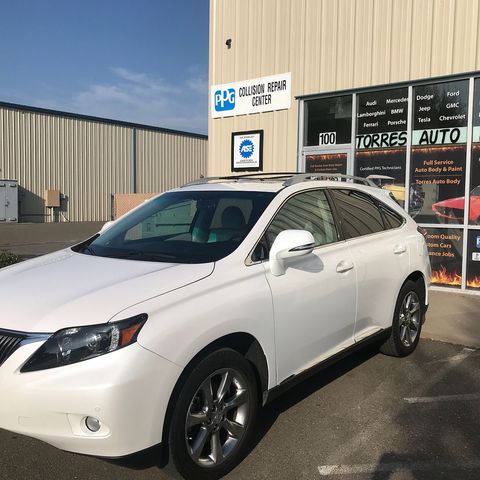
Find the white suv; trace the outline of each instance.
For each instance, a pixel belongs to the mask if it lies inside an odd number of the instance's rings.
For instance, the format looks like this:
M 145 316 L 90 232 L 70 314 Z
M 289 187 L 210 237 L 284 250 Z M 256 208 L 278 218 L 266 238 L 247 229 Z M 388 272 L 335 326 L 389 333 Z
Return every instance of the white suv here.
M 0 428 L 34 437 L 65 450 L 99 456 L 120 457 L 160 443 L 167 444 L 177 469 L 187 479 L 214 479 L 223 476 L 239 462 L 247 449 L 258 408 L 284 389 L 344 355 L 372 341 L 380 341 L 382 352 L 402 357 L 412 352 L 418 343 L 427 306 L 430 266 L 425 241 L 416 224 L 386 191 L 354 177 L 310 175 L 272 174 L 199 180 L 151 199 L 80 245 L 0 270 Z

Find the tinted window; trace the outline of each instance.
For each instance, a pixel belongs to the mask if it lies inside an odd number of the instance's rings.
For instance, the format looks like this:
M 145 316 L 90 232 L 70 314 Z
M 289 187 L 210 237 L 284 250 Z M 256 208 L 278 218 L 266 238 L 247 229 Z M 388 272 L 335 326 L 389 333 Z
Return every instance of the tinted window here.
M 298 194 L 288 200 L 281 208 L 268 228 L 266 234 L 267 241 L 270 248 L 279 233 L 284 230 L 292 229 L 307 230 L 313 234 L 316 246 L 331 243 L 337 241 L 337 232 L 330 207 L 324 191 L 322 190 L 315 190 Z
M 378 232 L 384 229 L 383 221 L 379 210 L 375 202 L 370 196 L 359 191 L 353 190 L 342 189 L 331 191 L 340 214 L 342 223 L 342 227 L 345 238 L 353 238 Z
M 379 207 L 383 217 L 386 229 L 391 229 L 400 227 L 403 223 L 403 218 L 398 214 L 392 210 L 381 203 L 379 203 Z
M 320 134 L 331 134 L 321 141 L 323 145 L 327 144 L 326 141 L 330 144 L 345 144 L 351 142 L 352 110 L 352 95 L 345 95 L 347 96 L 334 97 L 311 100 L 305 102 L 305 121 L 306 127 L 304 145 L 320 145 Z
M 79 247 L 77 251 L 94 255 L 127 259 L 181 263 L 199 263 L 216 261 L 233 252 L 243 240 L 275 194 L 268 192 L 202 191 L 187 191 L 169 192 L 145 203 L 142 207 L 121 219 L 90 243 Z

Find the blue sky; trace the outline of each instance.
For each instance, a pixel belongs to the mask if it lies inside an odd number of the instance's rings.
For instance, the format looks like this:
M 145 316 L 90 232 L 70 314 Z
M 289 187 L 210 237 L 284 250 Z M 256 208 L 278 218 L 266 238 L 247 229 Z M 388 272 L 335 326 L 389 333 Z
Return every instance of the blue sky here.
M 203 133 L 207 132 L 208 64 L 208 0 L 0 0 L 0 101 L 17 103 Z

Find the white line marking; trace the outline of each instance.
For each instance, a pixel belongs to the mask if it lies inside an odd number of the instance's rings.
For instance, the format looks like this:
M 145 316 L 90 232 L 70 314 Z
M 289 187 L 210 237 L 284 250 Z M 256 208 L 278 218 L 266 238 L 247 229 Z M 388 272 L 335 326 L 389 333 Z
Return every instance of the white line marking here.
M 327 465 L 319 466 L 318 470 L 321 476 L 340 475 L 371 474 L 381 472 L 395 472 L 404 471 L 408 472 L 417 471 L 430 471 L 442 469 L 458 469 L 460 470 L 480 468 L 480 461 L 472 461 L 459 464 L 455 464 L 434 462 L 383 463 L 375 464 L 341 465 Z
M 467 348 L 463 348 L 463 350 L 459 353 L 453 356 L 449 357 L 445 359 L 439 360 L 441 362 L 447 362 L 451 364 L 460 363 L 476 351 L 475 349 Z
M 386 411 L 377 416 L 375 420 L 369 423 L 361 430 L 344 443 L 338 446 L 332 454 L 326 457 L 323 461 L 330 462 L 336 462 L 359 450 L 364 451 L 364 447 L 366 443 L 383 429 L 385 422 L 391 421 L 391 411 Z M 428 379 L 422 384 L 421 390 L 414 393 L 427 393 L 429 388 L 442 381 L 449 372 L 460 365 L 468 357 L 472 354 L 476 355 L 480 354 L 480 350 L 465 348 L 457 354 L 447 359 L 436 360 L 436 362 L 443 362 Z M 385 385 L 392 381 L 391 377 L 385 376 L 384 380 L 378 384 L 374 391 L 363 399 L 358 405 L 359 410 L 365 404 L 370 403 L 377 393 L 385 390 Z M 335 474 L 336 469 L 346 467 L 341 465 L 325 465 L 319 468 L 319 472 L 323 475 Z M 375 470 L 369 470 L 375 472 L 377 468 L 386 468 L 375 465 Z
M 451 401 L 463 401 L 480 400 L 480 393 L 474 393 L 472 394 L 464 394 L 448 395 L 444 395 L 425 397 L 416 397 L 404 398 L 404 401 L 411 404 L 418 403 L 448 402 Z

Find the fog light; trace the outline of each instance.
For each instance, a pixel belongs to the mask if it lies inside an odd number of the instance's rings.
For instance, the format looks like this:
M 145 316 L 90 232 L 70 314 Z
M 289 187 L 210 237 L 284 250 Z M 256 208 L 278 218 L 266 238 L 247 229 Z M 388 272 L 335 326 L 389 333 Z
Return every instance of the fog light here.
M 86 417 L 85 422 L 85 424 L 88 430 L 94 433 L 98 432 L 101 428 L 101 424 L 99 420 L 93 417 L 88 416 L 90 417 Z

